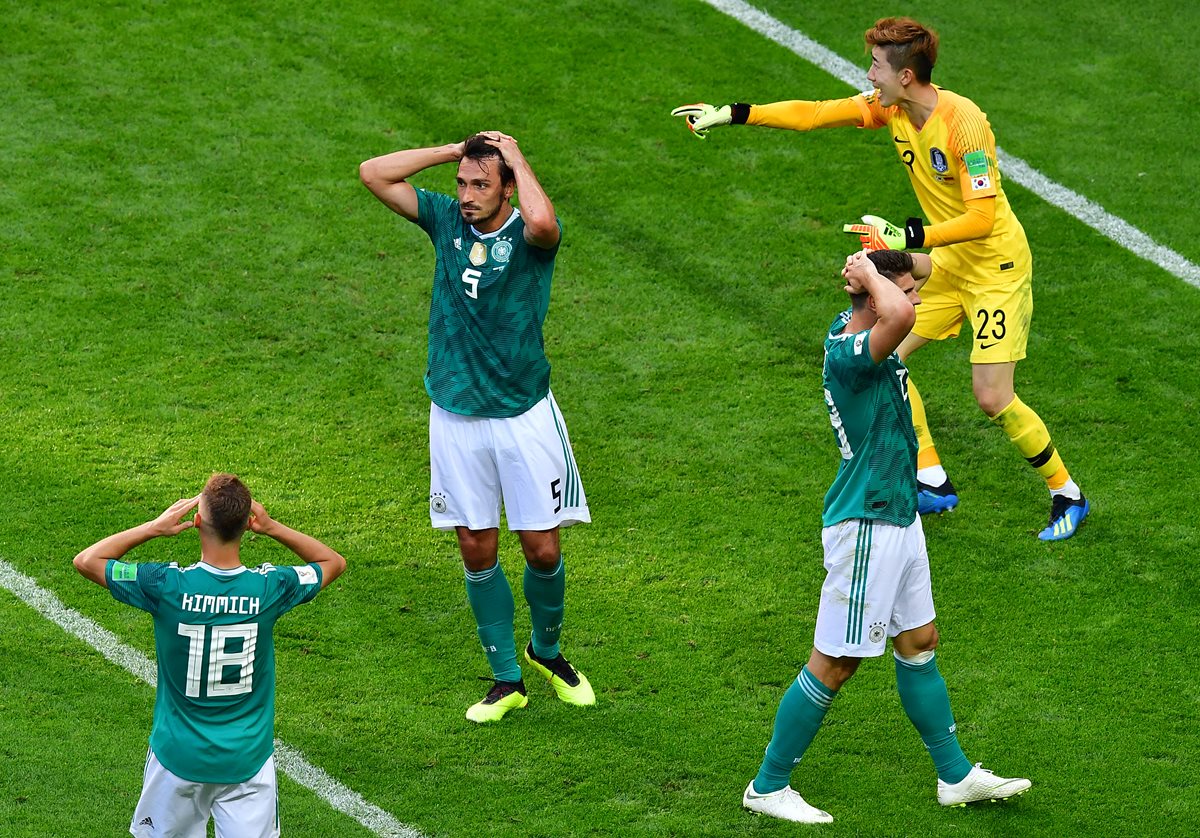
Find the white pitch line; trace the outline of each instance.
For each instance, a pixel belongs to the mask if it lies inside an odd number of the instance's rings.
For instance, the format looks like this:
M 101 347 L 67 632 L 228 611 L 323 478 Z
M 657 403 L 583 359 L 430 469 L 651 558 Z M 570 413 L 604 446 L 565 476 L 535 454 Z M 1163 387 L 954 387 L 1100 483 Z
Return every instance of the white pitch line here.
M 1085 197 L 1052 180 L 1024 161 L 997 147 L 997 158 L 1004 175 L 1133 253 L 1172 274 L 1193 287 L 1200 288 L 1200 267 L 1172 249 L 1158 243 L 1148 235 Z M 870 89 L 865 72 L 827 48 L 764 12 L 740 0 L 701 0 L 858 90 Z
M 39 586 L 35 580 L 22 574 L 4 560 L 0 558 L 0 586 L 8 590 L 44 617 L 99 651 L 102 655 L 153 687 L 156 683 L 156 664 L 140 652 L 125 644 L 114 634 L 78 612 L 65 606 L 53 593 Z M 401 823 L 391 814 L 369 802 L 320 768 L 310 763 L 301 752 L 278 739 L 274 739 L 276 764 L 295 782 L 311 790 L 337 810 L 350 817 L 381 838 L 423 838 L 421 832 Z

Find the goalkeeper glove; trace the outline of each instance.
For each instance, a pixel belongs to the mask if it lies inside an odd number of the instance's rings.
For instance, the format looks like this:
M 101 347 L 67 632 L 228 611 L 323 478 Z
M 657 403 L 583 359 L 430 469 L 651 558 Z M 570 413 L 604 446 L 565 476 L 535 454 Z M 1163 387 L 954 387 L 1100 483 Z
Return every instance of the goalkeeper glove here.
M 672 116 L 685 117 L 690 131 L 699 139 L 705 139 L 708 130 L 715 126 L 733 124 L 745 124 L 749 114 L 749 105 L 738 103 L 717 107 L 704 103 L 696 103 L 675 108 L 671 112 Z
M 858 234 L 863 247 L 875 250 L 887 249 L 900 250 L 923 247 L 925 237 L 922 219 L 914 217 L 908 219 L 903 229 L 878 216 L 864 215 L 861 224 L 845 224 L 842 230 L 847 233 Z

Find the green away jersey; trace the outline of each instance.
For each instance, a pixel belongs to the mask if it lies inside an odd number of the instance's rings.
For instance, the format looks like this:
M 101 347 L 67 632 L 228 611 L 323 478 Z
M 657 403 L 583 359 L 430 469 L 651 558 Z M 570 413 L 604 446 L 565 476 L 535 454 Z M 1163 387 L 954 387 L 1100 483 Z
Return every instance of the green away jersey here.
M 823 526 L 855 518 L 875 519 L 898 526 L 909 526 L 916 518 L 916 463 L 917 445 L 908 398 L 906 368 L 894 352 L 877 365 L 869 352 L 870 330 L 852 334 L 843 333 L 852 313 L 846 310 L 833 322 L 826 340 L 823 377 L 825 397 L 833 430 L 842 458 L 837 475 L 824 500 Z
M 446 195 L 417 189 L 419 213 L 417 223 L 431 238 L 437 256 L 430 312 L 426 389 L 432 401 L 449 412 L 482 417 L 510 417 L 522 414 L 548 394 L 550 367 L 544 351 L 542 327 L 548 308 L 556 248 L 542 249 L 528 244 L 524 237 L 525 222 L 516 208 L 502 229 L 488 234 L 477 233 L 461 216 L 459 202 Z
M 273 752 L 275 673 L 272 629 L 277 619 L 295 606 L 313 599 L 321 588 L 322 571 L 318 565 L 218 569 L 202 562 L 186 567 L 170 564 L 135 564 L 108 560 L 105 576 L 114 599 L 151 613 L 154 621 L 158 679 L 150 745 L 163 767 L 187 781 L 210 783 L 242 783 L 257 773 Z

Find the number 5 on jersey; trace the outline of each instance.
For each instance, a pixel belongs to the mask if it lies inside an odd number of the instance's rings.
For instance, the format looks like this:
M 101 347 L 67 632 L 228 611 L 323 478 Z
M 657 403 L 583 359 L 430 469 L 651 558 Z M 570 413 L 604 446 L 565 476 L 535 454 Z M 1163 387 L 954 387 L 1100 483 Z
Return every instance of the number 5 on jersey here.
M 478 285 L 483 273 L 470 267 L 464 270 L 461 278 L 463 283 L 467 284 L 466 295 L 472 299 L 478 299 Z

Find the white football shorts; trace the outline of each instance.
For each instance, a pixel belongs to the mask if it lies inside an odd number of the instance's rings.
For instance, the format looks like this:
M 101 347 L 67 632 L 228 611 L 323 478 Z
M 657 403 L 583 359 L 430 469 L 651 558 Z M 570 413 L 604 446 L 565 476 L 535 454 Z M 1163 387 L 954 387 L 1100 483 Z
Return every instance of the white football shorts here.
M 589 523 L 591 519 L 565 423 L 551 392 L 520 416 L 505 418 L 474 417 L 455 414 L 431 403 L 429 430 L 431 471 L 430 494 L 430 515 L 433 528 L 450 531 L 459 525 L 475 531 L 499 527 L 502 501 L 509 529 L 543 531 L 579 523 Z
M 149 751 L 145 767 L 143 788 L 129 830 L 135 838 L 206 838 L 209 819 L 215 820 L 215 835 L 219 838 L 278 838 L 280 831 L 278 819 L 278 794 L 274 757 L 270 757 L 256 775 L 244 783 L 230 784 L 199 783 L 182 779 L 161 765 L 154 753 Z
M 819 651 L 832 657 L 876 657 L 884 654 L 887 639 L 904 631 L 920 627 L 935 619 L 928 555 L 919 515 L 910 526 L 901 527 L 866 519 L 851 519 L 823 529 L 822 536 L 827 575 L 822 587 L 813 644 Z

